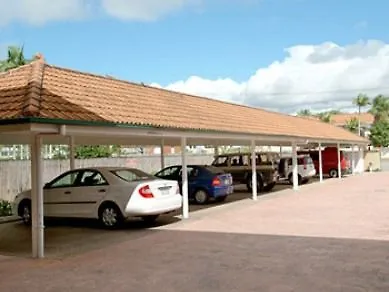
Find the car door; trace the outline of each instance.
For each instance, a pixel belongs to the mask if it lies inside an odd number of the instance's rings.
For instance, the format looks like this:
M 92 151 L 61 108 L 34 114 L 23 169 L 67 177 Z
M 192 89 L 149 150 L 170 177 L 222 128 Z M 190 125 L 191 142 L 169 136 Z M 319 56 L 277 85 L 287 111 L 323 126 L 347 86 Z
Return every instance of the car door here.
M 103 175 L 99 171 L 95 170 L 84 170 L 80 175 L 77 185 L 72 190 L 71 198 L 71 202 L 69 202 L 72 206 L 70 213 L 71 217 L 86 218 L 92 218 L 96 217 L 96 211 L 98 207 L 108 191 L 109 184 Z
M 45 215 L 49 217 L 67 217 L 71 216 L 72 210 L 72 206 L 71 202 L 73 201 L 72 196 L 73 192 L 77 185 L 77 183 L 81 174 L 81 170 L 74 170 L 72 171 L 66 172 L 45 185 L 44 190 L 44 207 Z

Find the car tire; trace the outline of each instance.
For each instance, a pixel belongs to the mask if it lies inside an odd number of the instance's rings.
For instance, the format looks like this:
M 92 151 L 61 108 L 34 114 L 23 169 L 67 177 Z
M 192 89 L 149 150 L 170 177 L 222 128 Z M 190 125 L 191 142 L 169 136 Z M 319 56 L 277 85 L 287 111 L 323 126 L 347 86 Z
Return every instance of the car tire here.
M 293 173 L 289 174 L 288 179 L 290 185 L 293 185 L 293 174 L 291 174 Z M 301 175 L 298 175 L 298 185 L 301 185 L 302 183 L 302 179 Z
M 105 228 L 110 229 L 114 229 L 119 227 L 123 224 L 124 220 L 123 216 L 120 210 L 116 204 L 112 203 L 105 203 L 100 206 L 99 211 L 99 220 L 101 225 Z
M 221 197 L 216 197 L 215 200 L 217 202 L 224 202 L 226 200 L 227 196 L 219 196 Z
M 32 221 L 31 208 L 31 201 L 26 199 L 22 201 L 21 201 L 18 207 L 18 215 L 22 218 L 22 222 L 26 225 L 30 226 Z
M 263 188 L 265 192 L 269 192 L 273 189 L 276 184 L 274 181 L 273 183 L 271 183 Z
M 152 224 L 155 223 L 159 216 L 160 215 L 149 215 L 147 216 L 143 216 L 141 217 L 144 222 L 148 224 Z
M 329 173 L 329 177 L 331 178 L 335 178 L 338 177 L 338 170 L 334 169 L 330 169 Z
M 196 204 L 200 204 L 200 205 L 208 203 L 209 199 L 209 195 L 208 192 L 202 189 L 198 189 L 194 194 L 193 198 Z
M 257 175 L 257 191 L 258 193 L 263 191 L 264 189 L 262 180 L 259 175 L 258 177 Z M 252 192 L 252 179 L 251 174 L 247 181 L 246 186 L 249 192 Z

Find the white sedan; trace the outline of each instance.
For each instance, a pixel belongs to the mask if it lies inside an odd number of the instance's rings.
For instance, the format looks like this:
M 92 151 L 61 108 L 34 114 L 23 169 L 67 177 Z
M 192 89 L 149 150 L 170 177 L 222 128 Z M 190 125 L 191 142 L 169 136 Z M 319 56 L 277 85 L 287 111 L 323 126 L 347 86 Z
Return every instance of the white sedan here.
M 137 169 L 118 167 L 93 167 L 73 170 L 63 173 L 44 186 L 43 194 L 44 200 L 44 217 L 89 218 L 98 218 L 104 227 L 116 227 L 129 217 L 139 217 L 148 222 L 154 222 L 159 215 L 169 213 L 181 208 L 182 204 L 182 199 L 177 182 L 158 178 Z M 14 202 L 14 214 L 18 214 L 26 224 L 31 224 L 31 189 L 17 195 Z

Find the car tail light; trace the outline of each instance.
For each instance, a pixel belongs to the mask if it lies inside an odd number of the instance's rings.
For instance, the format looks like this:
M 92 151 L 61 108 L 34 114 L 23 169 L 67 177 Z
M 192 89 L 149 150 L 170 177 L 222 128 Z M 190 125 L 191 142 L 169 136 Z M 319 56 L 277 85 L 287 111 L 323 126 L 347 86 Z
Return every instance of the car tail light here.
M 215 177 L 212 182 L 212 186 L 217 186 L 221 185 L 221 182 L 219 178 L 217 177 Z
M 139 192 L 140 195 L 145 198 L 153 198 L 154 196 L 149 186 L 150 185 L 146 185 L 146 186 L 141 187 L 138 192 Z

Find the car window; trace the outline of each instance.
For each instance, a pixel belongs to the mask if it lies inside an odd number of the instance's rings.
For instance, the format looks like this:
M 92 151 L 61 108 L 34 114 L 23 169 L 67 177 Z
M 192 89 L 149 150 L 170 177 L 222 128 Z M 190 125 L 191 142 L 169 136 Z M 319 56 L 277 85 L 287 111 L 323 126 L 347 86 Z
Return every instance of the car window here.
M 147 180 L 154 179 L 156 178 L 152 175 L 137 169 L 121 169 L 119 170 L 112 170 L 111 172 L 118 177 L 125 181 L 129 182 Z
M 86 170 L 88 171 L 84 171 L 80 179 L 80 182 L 79 182 L 81 186 L 90 186 L 107 185 L 108 183 L 101 173 L 97 172 L 98 171 Z
M 161 177 L 166 177 L 173 176 L 178 171 L 179 167 L 175 166 L 171 167 L 169 167 L 162 170 L 156 174 L 156 176 Z
M 249 164 L 250 155 L 244 154 L 241 154 L 237 155 L 231 156 L 230 160 L 231 162 L 231 166 L 248 166 Z
M 228 158 L 230 157 L 226 156 L 220 156 L 216 158 L 212 163 L 212 165 L 217 166 L 227 166 L 228 164 Z
M 312 151 L 312 152 L 309 153 L 309 154 L 312 159 L 313 160 L 314 160 L 318 161 L 319 159 L 319 153 L 317 152 Z
M 48 185 L 49 188 L 53 188 L 70 187 L 74 186 L 77 178 L 80 173 L 80 171 L 73 171 L 71 172 L 70 172 L 60 176 L 54 180 L 50 183 Z
M 189 178 L 193 178 L 198 176 L 199 174 L 199 169 L 195 167 L 188 166 L 187 169 L 187 174 Z M 180 169 L 180 171 L 179 176 L 182 177 L 182 169 Z

